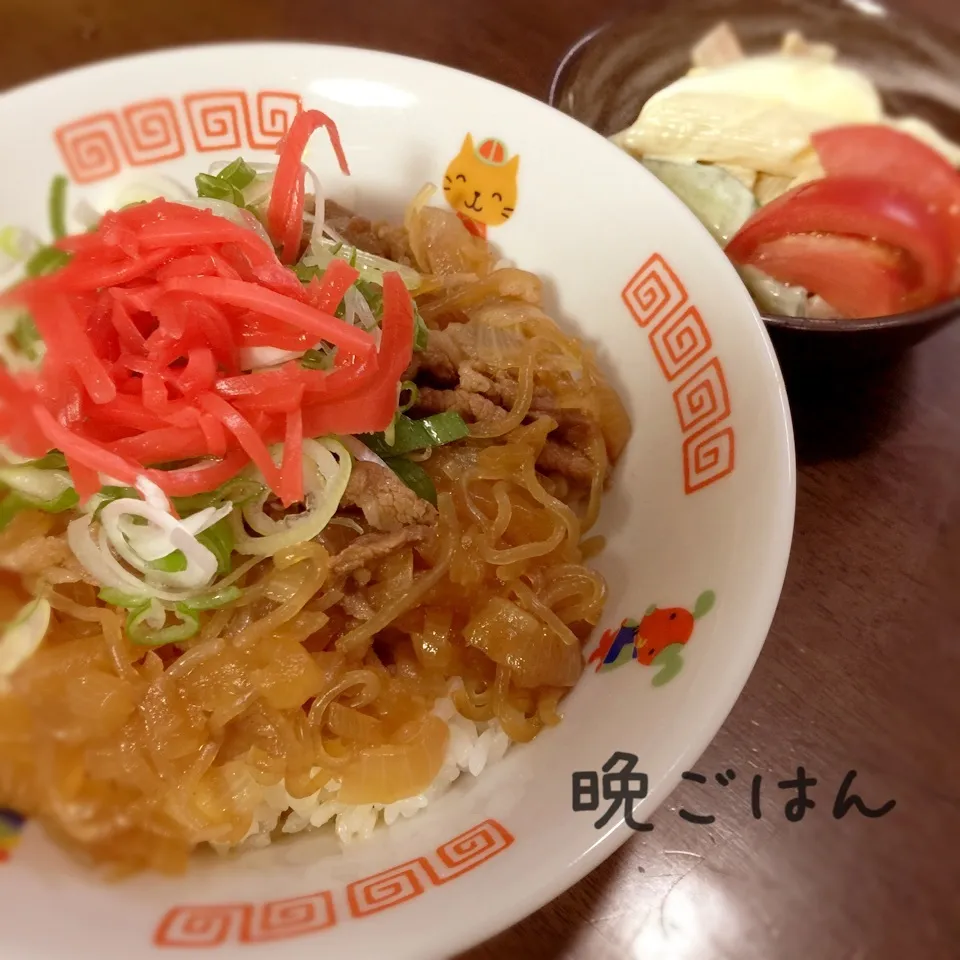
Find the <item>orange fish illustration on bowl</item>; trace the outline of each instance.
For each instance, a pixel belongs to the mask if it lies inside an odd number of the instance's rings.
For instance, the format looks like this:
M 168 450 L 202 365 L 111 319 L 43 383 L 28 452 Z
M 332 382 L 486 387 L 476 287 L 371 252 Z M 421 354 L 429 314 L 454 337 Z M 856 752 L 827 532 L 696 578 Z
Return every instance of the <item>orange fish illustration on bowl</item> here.
M 485 239 L 487 227 L 500 226 L 510 219 L 516 207 L 519 155 L 511 156 L 503 142 L 494 138 L 485 139 L 476 147 L 472 135 L 467 133 L 459 152 L 449 164 L 443 178 L 443 191 L 447 201 L 470 232 Z
M 692 610 L 680 607 L 659 608 L 655 604 L 648 607 L 641 621 L 629 618 L 623 620 L 619 628 L 605 631 L 597 647 L 588 659 L 588 663 L 597 663 L 596 672 L 605 672 L 616 668 L 633 659 L 643 666 L 655 666 L 659 668 L 652 681 L 654 686 L 661 686 L 673 679 L 682 669 L 683 663 L 680 653 L 693 635 L 695 624 L 713 608 L 716 598 L 712 589 L 699 594 Z

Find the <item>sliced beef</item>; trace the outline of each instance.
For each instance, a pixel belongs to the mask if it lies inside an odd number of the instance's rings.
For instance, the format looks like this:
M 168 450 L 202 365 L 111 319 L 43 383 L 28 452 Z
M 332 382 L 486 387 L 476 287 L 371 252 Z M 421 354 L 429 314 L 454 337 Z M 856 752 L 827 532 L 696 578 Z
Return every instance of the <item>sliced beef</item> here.
M 431 330 L 427 339 L 427 344 L 425 350 L 414 353 L 411 363 L 404 375 L 404 379 L 413 379 L 421 375 L 438 384 L 455 384 L 458 376 L 458 366 L 463 359 L 463 353 L 446 330 Z
M 482 373 L 469 363 L 464 363 L 459 366 L 458 375 L 460 388 L 470 393 L 481 394 L 496 401 L 500 399 L 498 385 L 489 377 Z
M 459 365 L 459 388 L 472 392 L 481 394 L 505 410 L 513 409 L 518 391 L 518 383 L 513 377 L 493 370 L 485 365 L 470 362 Z M 581 410 L 560 407 L 551 391 L 543 387 L 535 387 L 531 401 L 530 412 L 534 414 L 546 414 L 556 421 L 559 428 L 570 428 L 589 425 L 594 421 Z
M 414 355 L 413 361 L 405 374 L 404 379 L 416 379 L 421 386 L 417 410 L 429 413 L 452 409 L 471 419 L 489 419 L 501 416 L 503 411 L 509 411 L 515 405 L 518 386 L 515 377 L 479 360 L 463 360 L 463 354 L 445 331 L 431 331 L 429 349 Z M 544 413 L 555 419 L 560 427 L 583 425 L 593 421 L 580 410 L 559 407 L 552 393 L 544 387 L 535 387 L 530 409 L 532 413 Z
M 427 414 L 449 411 L 457 411 L 467 422 L 487 421 L 495 419 L 501 419 L 506 416 L 504 409 L 484 396 L 461 389 L 442 390 L 421 386 L 415 407 L 418 413 Z
M 593 476 L 594 466 L 590 458 L 572 445 L 548 440 L 539 454 L 537 461 L 537 468 L 545 472 L 556 473 L 578 483 L 589 484 Z
M 345 576 L 355 571 L 387 556 L 406 544 L 422 541 L 431 532 L 431 527 L 426 525 L 405 526 L 391 533 L 369 533 L 360 536 L 334 557 L 331 566 L 331 573 L 336 576 Z
M 361 461 L 355 462 L 342 502 L 343 506 L 359 508 L 370 525 L 377 530 L 392 532 L 407 526 L 423 524 L 435 524 L 438 516 L 436 509 L 428 502 L 419 497 L 390 470 L 375 463 Z
M 350 244 L 371 254 L 412 267 L 416 267 L 405 227 L 384 223 L 378 223 L 357 215 L 334 201 L 327 200 L 325 214 L 326 222 Z

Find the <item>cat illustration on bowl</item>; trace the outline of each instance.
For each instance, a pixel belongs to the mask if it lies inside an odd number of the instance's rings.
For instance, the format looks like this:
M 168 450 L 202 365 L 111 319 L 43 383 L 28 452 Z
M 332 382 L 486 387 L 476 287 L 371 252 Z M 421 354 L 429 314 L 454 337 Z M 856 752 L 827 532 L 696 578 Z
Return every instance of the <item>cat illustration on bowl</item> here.
M 487 227 L 500 226 L 510 219 L 516 207 L 519 155 L 510 156 L 504 143 L 494 138 L 485 139 L 476 147 L 472 136 L 469 132 L 465 137 L 459 152 L 449 164 L 443 179 L 443 190 L 447 201 L 470 232 L 485 239 Z

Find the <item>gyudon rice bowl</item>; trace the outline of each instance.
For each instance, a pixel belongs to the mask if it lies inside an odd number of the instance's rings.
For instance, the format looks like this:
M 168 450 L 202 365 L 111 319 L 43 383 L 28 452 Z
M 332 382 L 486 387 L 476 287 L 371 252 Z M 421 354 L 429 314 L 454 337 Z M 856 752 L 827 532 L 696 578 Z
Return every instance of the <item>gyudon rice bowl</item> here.
M 305 111 L 289 131 L 276 165 L 221 164 L 197 178 L 199 198 L 152 198 L 87 217 L 86 232 L 66 232 L 62 182 L 53 184 L 51 244 L 16 230 L 4 231 L 8 269 L 20 272 L 3 298 L 0 556 L 0 805 L 37 819 L 65 847 L 113 870 L 181 871 L 201 845 L 230 850 L 310 828 L 335 828 L 344 842 L 418 811 L 462 773 L 477 775 L 508 748 L 561 721 L 562 701 L 582 673 L 582 647 L 602 614 L 607 587 L 589 562 L 603 542 L 590 535 L 609 475 L 631 432 L 625 410 L 586 345 L 564 333 L 542 308 L 539 278 L 504 262 L 453 214 L 428 205 L 429 187 L 413 198 L 403 224 L 377 224 L 323 199 L 319 183 L 300 158 L 314 129 L 325 125 L 345 169 L 336 128 L 321 113 Z

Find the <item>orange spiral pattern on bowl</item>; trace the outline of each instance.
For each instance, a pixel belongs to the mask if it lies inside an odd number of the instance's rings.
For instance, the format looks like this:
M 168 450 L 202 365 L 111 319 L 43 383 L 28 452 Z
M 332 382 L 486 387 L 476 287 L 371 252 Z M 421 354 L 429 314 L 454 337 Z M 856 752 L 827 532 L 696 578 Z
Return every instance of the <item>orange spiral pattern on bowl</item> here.
M 158 99 L 128 105 L 120 113 L 129 163 L 134 166 L 144 166 L 184 156 L 185 150 L 175 104 L 170 99 Z
M 77 184 L 90 184 L 117 174 L 126 166 L 141 167 L 170 161 L 186 155 L 188 139 L 196 152 L 243 150 L 273 150 L 303 107 L 301 95 L 289 91 L 267 90 L 250 94 L 240 90 L 191 92 L 179 99 L 159 98 L 128 104 L 111 111 L 98 112 L 60 125 L 54 132 L 54 139 L 70 179 Z
M 105 112 L 91 115 L 61 126 L 55 131 L 55 138 L 71 179 L 80 184 L 92 183 L 120 172 L 124 150 L 118 119 L 115 114 Z
M 628 283 L 622 292 L 622 298 L 634 319 L 642 328 L 671 315 L 685 304 L 688 298 L 686 290 L 676 275 L 661 255 L 655 253 L 637 272 Z
M 436 855 L 443 869 L 435 878 L 436 883 L 445 883 L 473 869 L 511 845 L 514 841 L 513 836 L 495 820 L 490 819 L 479 824 L 437 848 Z
M 641 328 L 649 328 L 648 338 L 659 368 L 669 383 L 710 355 L 714 341 L 699 310 L 691 304 L 688 292 L 676 273 L 661 254 L 653 253 L 629 280 L 620 294 L 632 317 Z M 730 396 L 720 358 L 712 356 L 673 391 L 673 399 L 682 436 L 682 459 L 685 494 L 692 494 L 730 475 L 735 468 L 735 434 L 732 426 L 725 424 L 731 416 Z
M 328 890 L 317 893 L 288 899 L 270 901 L 255 907 L 246 914 L 240 936 L 241 942 L 252 943 L 284 939 L 315 933 L 336 925 L 336 919 L 332 895 Z
M 650 342 L 660 368 L 667 380 L 672 380 L 688 369 L 708 352 L 713 344 L 700 312 L 695 307 L 691 306 L 681 312 L 677 311 L 665 316 L 649 335 Z
M 173 905 L 164 915 L 154 934 L 153 943 L 159 948 L 188 949 L 216 947 L 226 944 L 253 944 L 317 934 L 336 925 L 339 918 L 360 919 L 412 900 L 463 875 L 500 854 L 515 843 L 513 835 L 495 819 L 488 819 L 472 827 L 438 847 L 433 854 L 416 858 L 351 883 L 342 891 L 326 890 L 295 897 L 258 903 Z
M 250 146 L 259 149 L 273 149 L 282 137 L 285 136 L 293 120 L 302 109 L 302 102 L 299 95 L 277 91 L 261 91 L 256 96 L 255 122 L 250 131 Z

